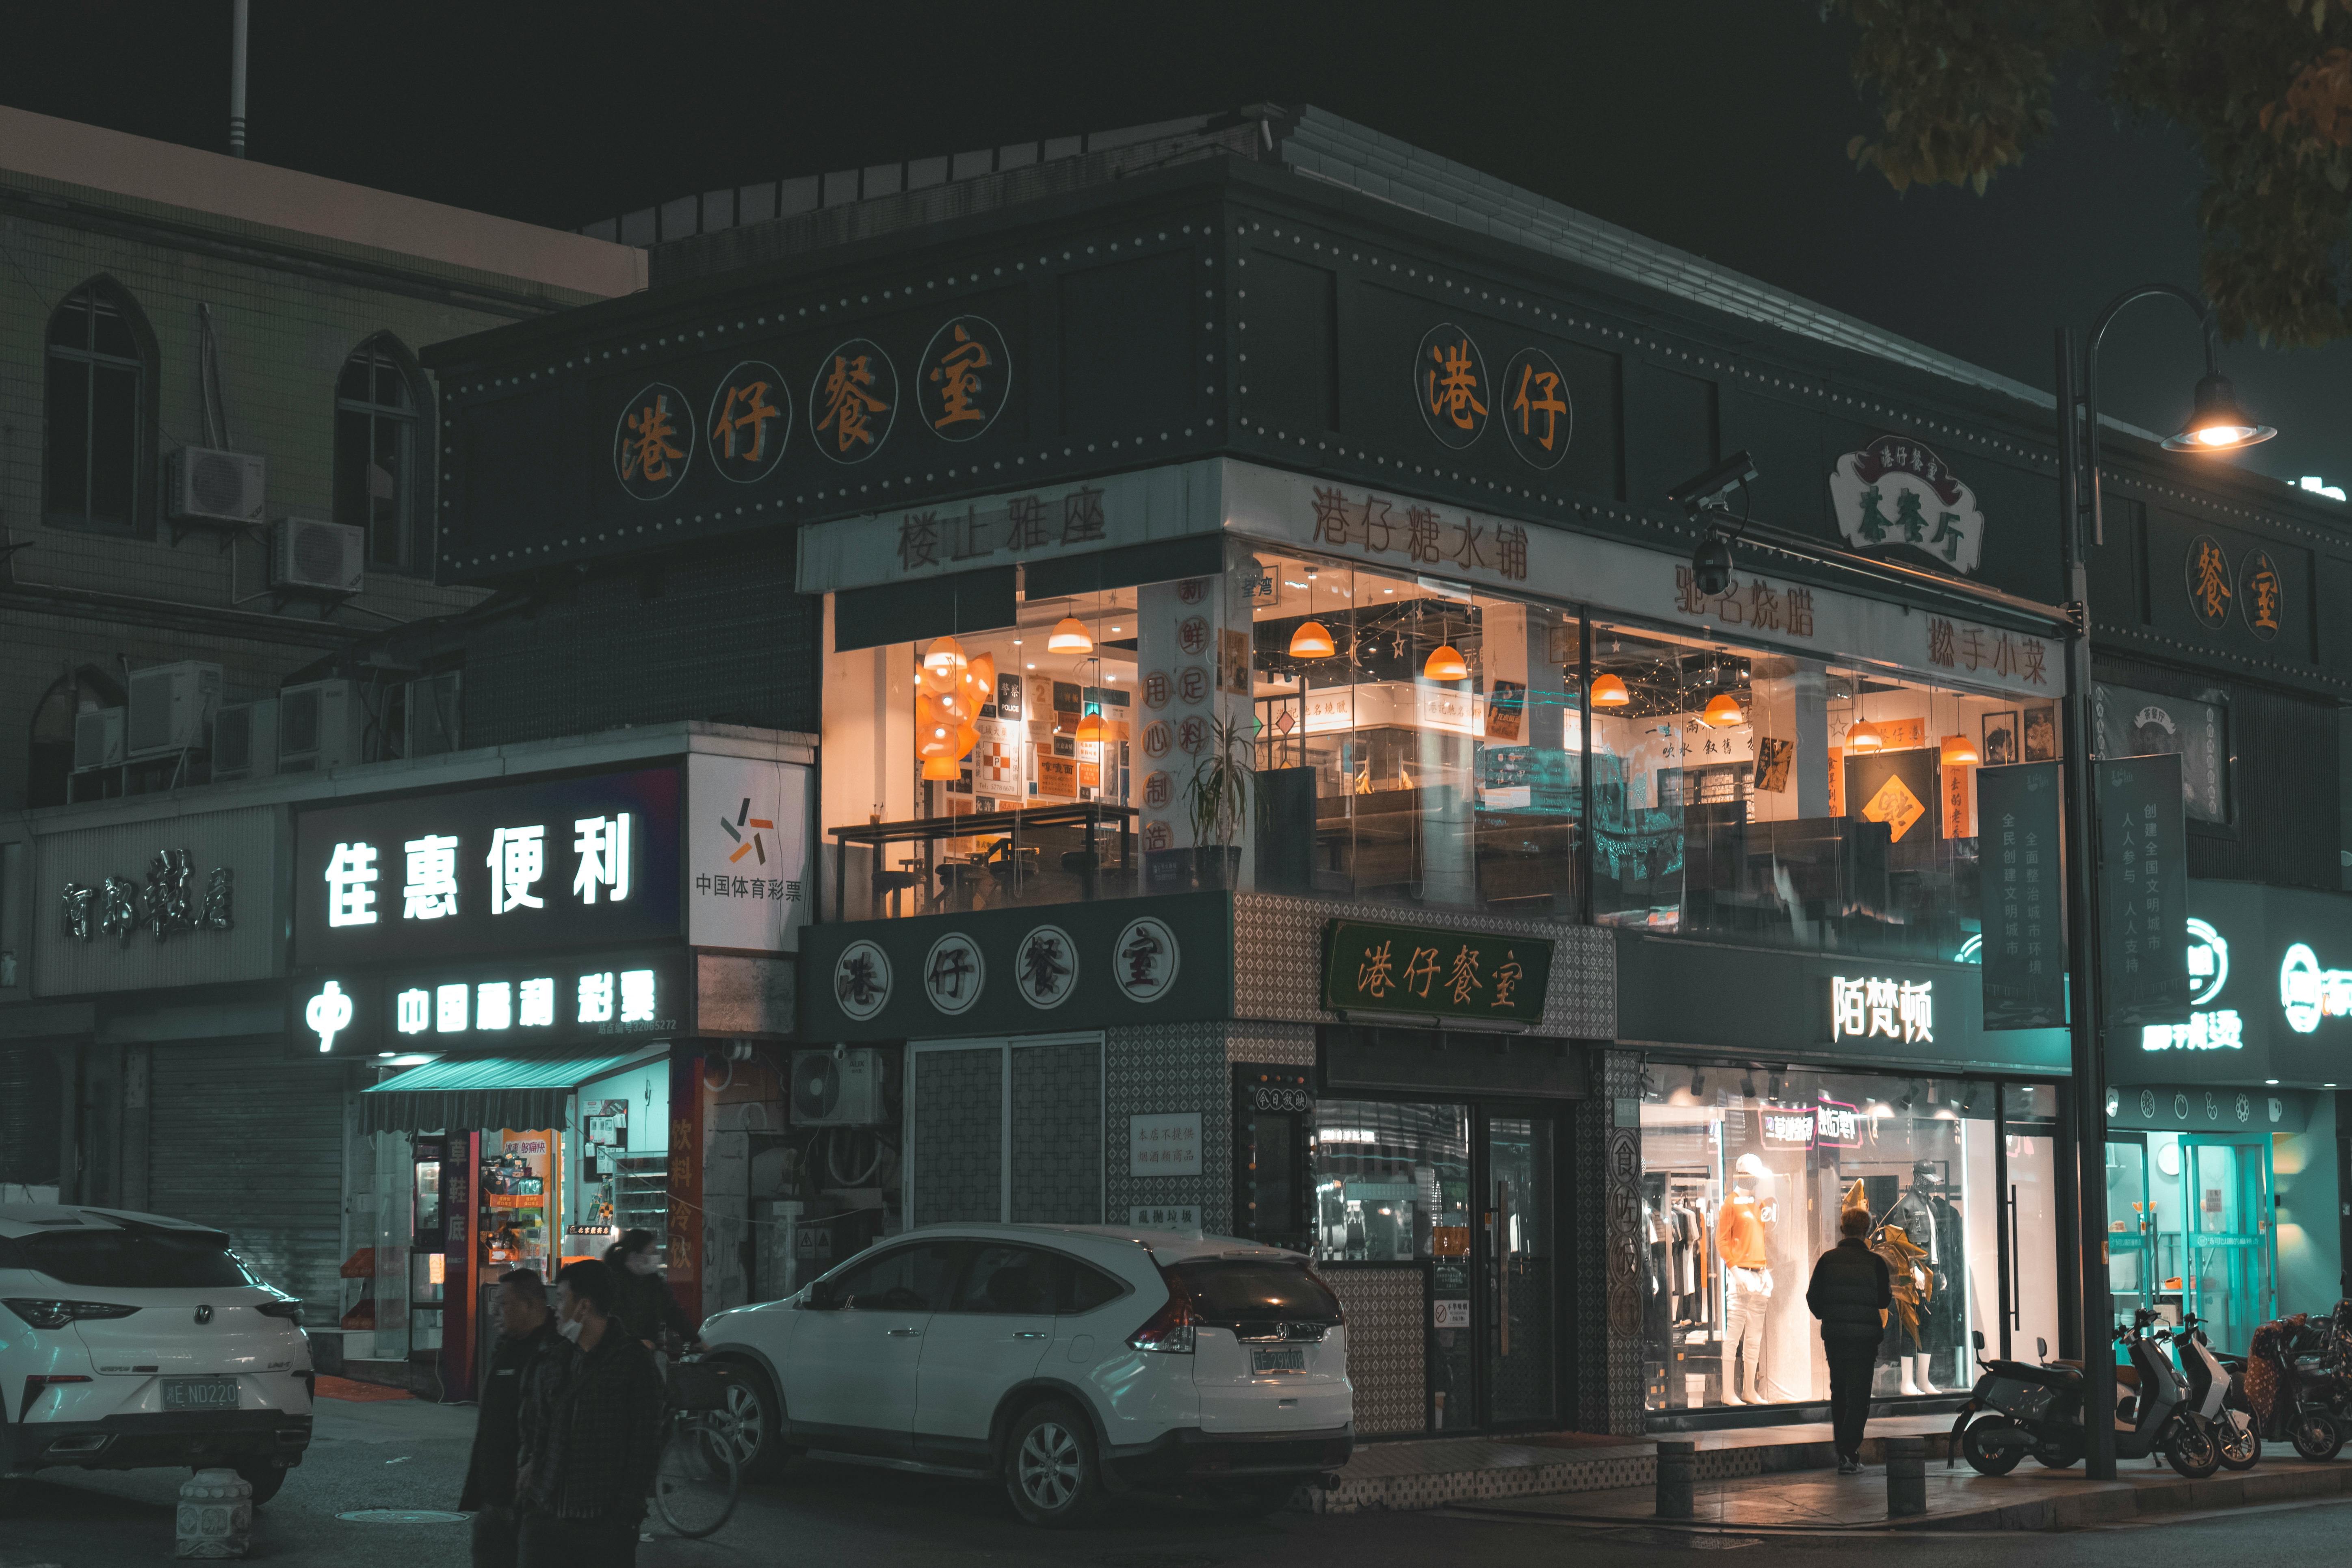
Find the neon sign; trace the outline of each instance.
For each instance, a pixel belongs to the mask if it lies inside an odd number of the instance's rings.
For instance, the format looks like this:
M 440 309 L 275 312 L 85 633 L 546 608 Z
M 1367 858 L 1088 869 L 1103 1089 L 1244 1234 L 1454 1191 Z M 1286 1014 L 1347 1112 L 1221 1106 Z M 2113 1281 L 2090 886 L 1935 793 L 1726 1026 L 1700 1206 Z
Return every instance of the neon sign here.
M 2243 1049 L 2244 1019 L 2234 1007 L 2205 1011 L 2193 1011 L 2189 1020 L 2182 1024 L 2144 1026 L 2142 1031 L 2143 1051 Z M 2191 1009 L 2201 1009 L 2220 995 L 2230 974 L 2230 944 L 2209 921 L 2191 916 L 2187 921 L 2186 965 L 2192 983 Z
M 2288 947 L 2280 968 L 2280 1002 L 2289 1026 L 2301 1034 L 2315 1033 L 2323 1018 L 2352 1016 L 2352 971 L 2322 969 L 2311 946 L 2299 942 Z
M 1886 978 L 1832 979 L 1832 1041 L 1883 1037 L 1910 1043 L 1933 1043 L 1933 981 L 1902 982 Z

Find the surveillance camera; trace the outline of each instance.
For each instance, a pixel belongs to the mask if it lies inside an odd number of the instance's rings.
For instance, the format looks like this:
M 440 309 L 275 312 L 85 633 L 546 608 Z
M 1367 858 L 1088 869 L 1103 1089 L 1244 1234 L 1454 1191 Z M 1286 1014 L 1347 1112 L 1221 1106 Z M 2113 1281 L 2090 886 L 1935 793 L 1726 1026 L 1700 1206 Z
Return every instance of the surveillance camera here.
M 1671 489 L 1667 493 L 1669 502 L 1692 511 L 1722 505 L 1730 490 L 1756 480 L 1759 473 L 1748 452 L 1743 449 L 1729 455 L 1698 475 Z
M 1711 531 L 1696 549 L 1691 559 L 1693 579 L 1702 595 L 1711 597 L 1722 595 L 1729 589 L 1734 560 L 1727 542 Z

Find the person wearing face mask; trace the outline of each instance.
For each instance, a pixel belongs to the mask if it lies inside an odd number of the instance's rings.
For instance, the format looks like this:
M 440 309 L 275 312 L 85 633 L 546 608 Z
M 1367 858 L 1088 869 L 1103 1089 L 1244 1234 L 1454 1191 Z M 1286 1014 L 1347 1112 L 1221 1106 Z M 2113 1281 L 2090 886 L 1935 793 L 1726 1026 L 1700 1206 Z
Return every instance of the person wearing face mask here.
M 523 1410 L 530 1384 L 537 1378 L 551 1349 L 558 1343 L 542 1278 L 536 1270 L 518 1268 L 503 1274 L 497 1298 L 500 1332 L 481 1396 L 477 1432 L 458 1509 L 474 1513 L 471 1558 L 475 1568 L 510 1568 L 517 1563 L 516 1479 Z
M 520 1568 L 625 1568 L 635 1563 L 638 1533 L 661 1450 L 665 1392 L 652 1355 L 617 1316 L 621 1276 L 609 1264 L 583 1258 L 564 1267 L 556 1277 L 555 1324 L 563 1342 L 528 1389 L 516 1489 Z
M 617 1311 L 631 1334 L 659 1353 L 669 1352 L 673 1341 L 692 1351 L 703 1348 L 693 1325 L 683 1311 L 656 1263 L 657 1238 L 650 1229 L 627 1229 L 606 1252 L 605 1259 L 619 1275 L 620 1304 Z

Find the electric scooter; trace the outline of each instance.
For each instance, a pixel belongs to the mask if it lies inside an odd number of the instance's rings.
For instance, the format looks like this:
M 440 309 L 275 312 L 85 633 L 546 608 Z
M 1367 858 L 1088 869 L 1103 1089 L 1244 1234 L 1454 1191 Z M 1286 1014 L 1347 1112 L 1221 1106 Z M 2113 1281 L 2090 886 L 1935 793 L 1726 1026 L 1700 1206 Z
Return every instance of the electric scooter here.
M 2188 1394 L 2187 1402 L 2212 1430 L 2219 1445 L 2221 1465 L 2237 1471 L 2252 1468 L 2262 1457 L 2262 1438 L 2231 1368 L 2213 1352 L 2200 1319 L 2189 1313 L 2176 1331 L 2158 1331 L 2157 1339 L 2168 1342 L 2178 1361 Z
M 2061 1361 L 2039 1365 L 2012 1361 L 1984 1362 L 1981 1332 L 1973 1335 L 1982 1373 L 1952 1428 L 1955 1446 L 1977 1471 L 1990 1476 L 2006 1475 L 2029 1453 L 2050 1468 L 2066 1468 L 2084 1455 L 2084 1375 L 2079 1364 Z M 2159 1456 L 2185 1479 L 2205 1479 L 2220 1467 L 2220 1444 L 2213 1428 L 2186 1402 L 2187 1394 L 2168 1359 L 2145 1332 L 2156 1321 L 2152 1310 L 2141 1309 L 2129 1327 L 2116 1330 L 2109 1342 L 2126 1346 L 2131 1364 L 2116 1369 L 2119 1400 L 2112 1415 L 2116 1457 L 2124 1459 Z

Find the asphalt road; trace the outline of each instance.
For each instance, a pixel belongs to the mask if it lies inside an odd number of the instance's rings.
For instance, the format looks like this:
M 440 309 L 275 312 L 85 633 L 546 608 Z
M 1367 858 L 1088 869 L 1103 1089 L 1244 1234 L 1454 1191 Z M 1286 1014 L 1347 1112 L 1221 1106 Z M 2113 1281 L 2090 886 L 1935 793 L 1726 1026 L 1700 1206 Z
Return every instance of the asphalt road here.
M 1818 1568 L 1824 1554 L 1874 1567 L 1891 1551 L 1909 1568 L 2000 1563 L 2002 1568 L 2142 1568 L 2161 1530 L 2165 1554 L 2238 1558 L 2253 1531 L 2270 1560 L 2339 1561 L 2352 1500 L 2218 1513 L 2136 1529 L 2049 1535 L 1767 1538 L 1664 1535 L 1639 1529 L 1599 1531 L 1425 1513 L 1318 1518 L 1297 1512 L 1245 1522 L 1167 1502 L 1122 1500 L 1086 1531 L 1040 1532 L 1019 1524 L 991 1487 L 805 1462 L 778 1479 L 754 1485 L 726 1528 L 703 1542 L 669 1539 L 656 1523 L 638 1557 L 647 1568 L 734 1568 L 738 1565 L 1066 1564 L 1070 1568 L 1204 1568 L 1263 1563 L 1288 1568 L 1427 1568 L 1432 1563 L 1474 1561 L 1485 1568 L 1555 1568 L 1564 1559 L 1651 1567 L 1734 1551 L 1754 1568 Z M 341 1521 L 339 1513 L 371 1509 L 454 1510 L 465 1463 L 473 1412 L 405 1401 L 355 1405 L 322 1400 L 316 1439 L 305 1464 L 258 1516 L 253 1561 L 321 1568 L 461 1568 L 469 1559 L 465 1524 L 383 1524 Z M 51 1472 L 0 1496 L 0 1568 L 96 1568 L 172 1560 L 174 1493 L 185 1472 L 146 1471 L 109 1474 Z

